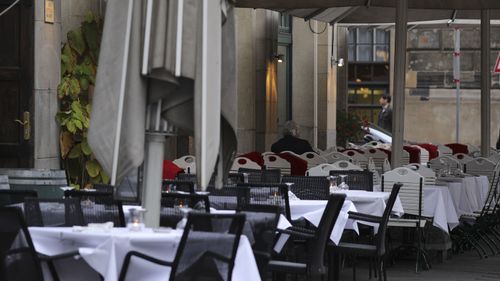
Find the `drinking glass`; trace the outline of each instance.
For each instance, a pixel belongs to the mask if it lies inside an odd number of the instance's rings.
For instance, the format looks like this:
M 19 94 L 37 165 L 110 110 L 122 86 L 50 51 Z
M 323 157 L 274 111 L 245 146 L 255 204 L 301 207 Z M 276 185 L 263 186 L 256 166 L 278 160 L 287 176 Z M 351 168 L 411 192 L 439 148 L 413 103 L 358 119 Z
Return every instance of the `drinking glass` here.
M 127 224 L 127 228 L 131 231 L 142 231 L 144 228 L 144 214 L 146 210 L 142 208 L 132 208 L 130 209 L 129 210 L 129 221 Z
M 328 179 L 330 183 L 329 190 L 330 193 L 334 193 L 334 192 L 338 191 L 337 180 L 337 176 L 328 176 L 327 179 Z
M 347 175 L 340 175 L 341 179 L 341 182 L 339 186 L 339 189 L 344 190 L 349 190 L 349 186 L 348 185 L 345 181 L 347 177 Z

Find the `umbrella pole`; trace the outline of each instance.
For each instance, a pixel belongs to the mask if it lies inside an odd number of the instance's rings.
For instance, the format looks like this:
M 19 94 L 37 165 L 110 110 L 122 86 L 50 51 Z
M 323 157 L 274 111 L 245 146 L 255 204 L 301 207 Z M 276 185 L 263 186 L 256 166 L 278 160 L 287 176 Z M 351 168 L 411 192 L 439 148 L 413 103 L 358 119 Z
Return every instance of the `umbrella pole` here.
M 142 197 L 142 205 L 147 211 L 144 217 L 146 227 L 159 227 L 160 217 L 160 209 L 161 201 L 158 199 L 161 198 L 162 178 L 162 173 L 164 153 L 164 149 L 166 138 L 164 135 L 158 135 L 148 134 L 146 137 L 146 148 L 144 174 L 144 179 Z

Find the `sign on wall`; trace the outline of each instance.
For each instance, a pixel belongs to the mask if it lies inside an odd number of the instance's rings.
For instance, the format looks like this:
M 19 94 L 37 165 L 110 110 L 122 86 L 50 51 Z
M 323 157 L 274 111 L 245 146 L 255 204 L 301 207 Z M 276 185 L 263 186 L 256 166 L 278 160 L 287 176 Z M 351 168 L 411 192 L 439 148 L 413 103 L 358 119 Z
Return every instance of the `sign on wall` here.
M 45 0 L 45 22 L 48 23 L 54 23 L 55 19 L 55 13 L 54 0 Z
M 496 73 L 500 73 L 500 52 L 497 58 L 493 72 Z

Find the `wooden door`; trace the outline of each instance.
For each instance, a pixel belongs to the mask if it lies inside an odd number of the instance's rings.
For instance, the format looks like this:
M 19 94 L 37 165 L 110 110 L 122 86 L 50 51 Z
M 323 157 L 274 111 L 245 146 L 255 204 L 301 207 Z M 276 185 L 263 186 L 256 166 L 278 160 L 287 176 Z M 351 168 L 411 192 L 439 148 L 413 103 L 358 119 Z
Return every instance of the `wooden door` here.
M 33 87 L 33 8 L 32 1 L 21 1 L 0 17 L 0 167 L 21 168 L 28 168 L 33 166 L 33 146 L 32 137 L 33 127 L 30 107 Z M 12 4 L 13 0 L 0 0 L 0 12 Z

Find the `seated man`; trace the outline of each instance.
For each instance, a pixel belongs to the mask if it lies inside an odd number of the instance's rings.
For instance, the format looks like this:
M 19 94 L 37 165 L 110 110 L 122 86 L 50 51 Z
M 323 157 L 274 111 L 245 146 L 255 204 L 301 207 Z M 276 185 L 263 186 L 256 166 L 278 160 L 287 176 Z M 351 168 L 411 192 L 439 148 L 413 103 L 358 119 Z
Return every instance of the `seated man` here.
M 275 153 L 279 153 L 283 151 L 291 151 L 297 154 L 302 154 L 306 152 L 313 152 L 312 148 L 308 141 L 303 139 L 298 138 L 299 132 L 298 134 L 298 129 L 297 125 L 294 121 L 290 120 L 285 123 L 283 131 L 283 137 L 271 146 L 271 151 Z

